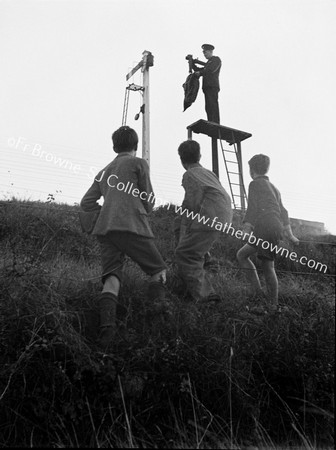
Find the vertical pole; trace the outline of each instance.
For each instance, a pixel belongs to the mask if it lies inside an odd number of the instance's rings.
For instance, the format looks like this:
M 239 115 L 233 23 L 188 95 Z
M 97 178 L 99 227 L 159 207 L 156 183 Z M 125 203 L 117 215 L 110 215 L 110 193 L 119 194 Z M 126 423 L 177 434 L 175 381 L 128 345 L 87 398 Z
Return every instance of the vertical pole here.
M 188 140 L 192 140 L 192 131 L 189 127 L 187 130 L 188 137 L 187 135 L 188 139 Z
M 142 134 L 142 158 L 146 160 L 150 167 L 150 119 L 149 96 L 149 67 L 147 63 L 147 55 L 150 53 L 144 50 L 143 55 L 143 65 L 142 69 L 143 73 L 143 105 L 144 111 L 143 111 Z
M 239 173 L 240 201 L 241 208 L 244 212 L 246 208 L 245 203 L 245 195 L 243 179 L 243 170 L 242 161 L 241 146 L 241 142 L 239 141 L 235 144 L 237 144 L 237 151 L 238 163 Z
M 211 139 L 212 143 L 212 169 L 215 174 L 219 177 L 219 173 L 218 156 L 218 151 L 217 142 L 217 138 L 212 137 Z

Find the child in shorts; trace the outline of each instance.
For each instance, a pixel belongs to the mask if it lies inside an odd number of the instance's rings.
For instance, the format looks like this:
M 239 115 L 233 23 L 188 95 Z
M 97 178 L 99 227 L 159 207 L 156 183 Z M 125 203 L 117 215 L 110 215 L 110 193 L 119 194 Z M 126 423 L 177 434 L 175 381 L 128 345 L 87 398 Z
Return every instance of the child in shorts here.
M 221 296 L 215 292 L 211 282 L 204 268 L 205 258 L 213 244 L 217 241 L 222 233 L 221 228 L 232 221 L 231 199 L 221 184 L 217 176 L 211 171 L 203 167 L 200 163 L 201 156 L 199 143 L 193 140 L 186 140 L 179 145 L 178 152 L 182 165 L 186 171 L 183 176 L 182 185 L 185 191 L 185 196 L 181 208 L 181 215 L 176 218 L 174 227 L 177 244 L 175 252 L 175 259 L 180 277 L 183 281 L 189 293 L 195 302 L 221 301 Z
M 283 235 L 292 243 L 298 244 L 299 240 L 293 235 L 290 224 L 287 210 L 283 206 L 280 193 L 276 187 L 271 183 L 266 175 L 269 169 L 270 163 L 270 158 L 264 154 L 259 154 L 252 157 L 249 162 L 250 175 L 253 180 L 249 185 L 248 202 L 248 207 L 243 221 L 244 223 L 243 229 L 244 233 L 250 234 L 249 241 L 237 252 L 237 258 L 242 269 L 246 269 L 246 274 L 251 286 L 251 294 L 256 296 L 263 295 L 260 282 L 256 268 L 250 258 L 254 253 L 261 261 L 261 266 L 265 278 L 269 303 L 271 309 L 276 309 L 278 304 L 278 281 L 274 266 L 275 257 L 276 255 L 274 247 L 278 245 Z M 252 239 L 252 230 L 254 239 Z
M 103 288 L 99 299 L 100 319 L 100 334 L 99 341 L 102 347 L 106 348 L 114 339 L 116 324 L 116 306 L 122 277 L 125 255 L 127 255 L 140 266 L 143 271 L 150 276 L 148 294 L 150 300 L 163 300 L 165 296 L 166 265 L 154 242 L 154 236 L 150 227 L 148 215 L 153 209 L 154 196 L 149 174 L 149 167 L 146 160 L 136 157 L 138 141 L 137 132 L 128 126 L 123 126 L 112 133 L 113 150 L 119 155 L 98 173 L 94 180 L 92 185 L 86 193 L 80 203 L 82 210 L 88 212 L 99 211 L 99 215 L 92 232 L 97 237 L 101 247 Z M 98 201 L 103 195 L 104 201 L 103 206 L 98 205 Z

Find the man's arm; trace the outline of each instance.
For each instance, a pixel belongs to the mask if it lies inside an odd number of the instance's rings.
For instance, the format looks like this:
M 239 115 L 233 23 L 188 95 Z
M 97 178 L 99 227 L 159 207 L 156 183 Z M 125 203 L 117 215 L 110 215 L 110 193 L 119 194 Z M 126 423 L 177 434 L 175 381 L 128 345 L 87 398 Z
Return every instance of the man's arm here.
M 192 62 L 192 69 L 199 79 L 200 75 L 201 76 L 204 69 L 204 67 L 199 67 L 196 63 L 200 65 L 205 66 L 206 64 L 206 62 L 203 62 L 196 59 L 193 59 Z
M 287 239 L 291 242 L 296 245 L 299 244 L 300 241 L 299 240 L 296 236 L 294 236 L 291 229 L 291 225 L 289 224 L 287 224 L 284 228 L 284 234 Z
M 175 248 L 178 244 L 180 239 L 180 234 L 182 219 L 182 217 L 183 216 L 179 215 L 174 218 L 173 227 L 174 236 L 175 242 Z
M 279 203 L 281 219 L 284 226 L 284 236 L 291 242 L 296 245 L 299 244 L 299 239 L 295 237 L 292 231 L 289 219 L 289 217 L 287 209 L 283 206 L 281 198 L 281 196 L 279 196 Z
M 289 217 L 287 209 L 283 206 L 280 193 L 279 194 L 279 199 L 278 201 L 280 210 L 280 214 L 281 220 L 284 226 L 287 226 L 289 223 Z
M 188 209 L 188 211 L 192 211 L 196 213 L 199 212 L 203 196 L 203 192 L 201 188 L 197 179 L 187 171 L 183 176 L 182 181 L 182 185 L 185 191 L 184 201 L 183 199 L 182 207 Z
M 219 73 L 221 66 L 221 61 L 219 57 L 214 57 L 210 59 L 206 65 L 203 70 L 203 76 L 207 74 L 212 74 Z
M 102 194 L 100 190 L 99 183 L 95 180 L 87 192 L 86 192 L 81 201 L 80 204 L 81 209 L 86 212 L 96 211 L 101 209 L 101 207 L 97 201 L 101 198 Z
M 140 160 L 140 165 L 138 175 L 138 185 L 140 192 L 139 196 L 143 192 L 147 193 L 146 199 L 140 198 L 146 211 L 149 213 L 153 210 L 154 204 L 152 201 L 154 198 L 154 194 L 150 178 L 149 171 L 149 166 L 145 160 Z
M 192 62 L 192 68 L 194 71 L 198 71 L 204 69 L 202 68 L 197 66 L 196 64 L 200 64 L 198 65 L 205 66 L 206 64 L 206 62 L 201 61 L 197 59 L 193 59 Z
M 257 218 L 257 214 L 258 210 L 257 209 L 257 199 L 258 197 L 256 187 L 252 180 L 249 186 L 248 197 L 248 207 L 244 217 L 243 223 L 252 227 L 254 226 Z

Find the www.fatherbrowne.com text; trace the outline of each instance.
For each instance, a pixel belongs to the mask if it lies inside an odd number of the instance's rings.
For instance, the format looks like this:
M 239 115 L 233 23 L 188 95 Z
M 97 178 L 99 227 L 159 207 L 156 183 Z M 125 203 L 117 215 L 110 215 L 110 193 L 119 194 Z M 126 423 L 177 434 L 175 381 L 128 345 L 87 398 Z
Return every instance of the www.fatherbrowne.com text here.
M 312 269 L 327 273 L 327 265 L 321 263 L 303 256 L 299 257 L 297 253 L 286 248 L 279 246 L 257 237 L 253 233 L 247 233 L 240 230 L 235 230 L 231 223 L 226 223 L 224 224 L 217 220 L 219 217 L 210 218 L 191 211 L 181 206 L 173 205 L 176 213 L 191 220 L 195 220 L 199 223 L 212 228 L 217 231 L 225 233 L 247 242 L 252 245 L 260 246 L 265 250 L 269 249 L 277 255 L 280 255 L 290 259 L 292 261 L 297 262 Z M 155 204 L 156 207 L 161 206 L 169 210 L 172 206 L 170 202 L 166 202 L 156 196 L 151 192 L 141 191 L 137 188 L 135 188 L 133 183 L 129 182 L 125 183 L 118 181 L 118 175 L 111 174 L 106 181 L 109 187 L 122 191 L 135 197 L 139 197 L 142 201 L 146 201 Z M 103 173 L 98 181 L 101 181 L 103 177 Z

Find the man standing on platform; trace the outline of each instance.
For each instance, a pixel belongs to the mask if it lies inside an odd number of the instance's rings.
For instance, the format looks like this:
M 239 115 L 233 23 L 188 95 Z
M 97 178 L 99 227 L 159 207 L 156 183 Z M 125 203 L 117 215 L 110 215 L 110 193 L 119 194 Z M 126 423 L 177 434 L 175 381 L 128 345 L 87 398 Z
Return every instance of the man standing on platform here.
M 205 66 L 202 68 L 198 67 L 194 61 L 193 65 L 193 69 L 198 76 L 203 76 L 202 89 L 205 96 L 205 108 L 208 121 L 220 123 L 218 99 L 218 94 L 220 89 L 219 82 L 219 75 L 221 67 L 221 61 L 219 57 L 213 55 L 214 46 L 210 44 L 203 44 L 202 47 L 204 56 L 207 60 L 207 62 L 203 63 L 199 61 L 196 62 Z

